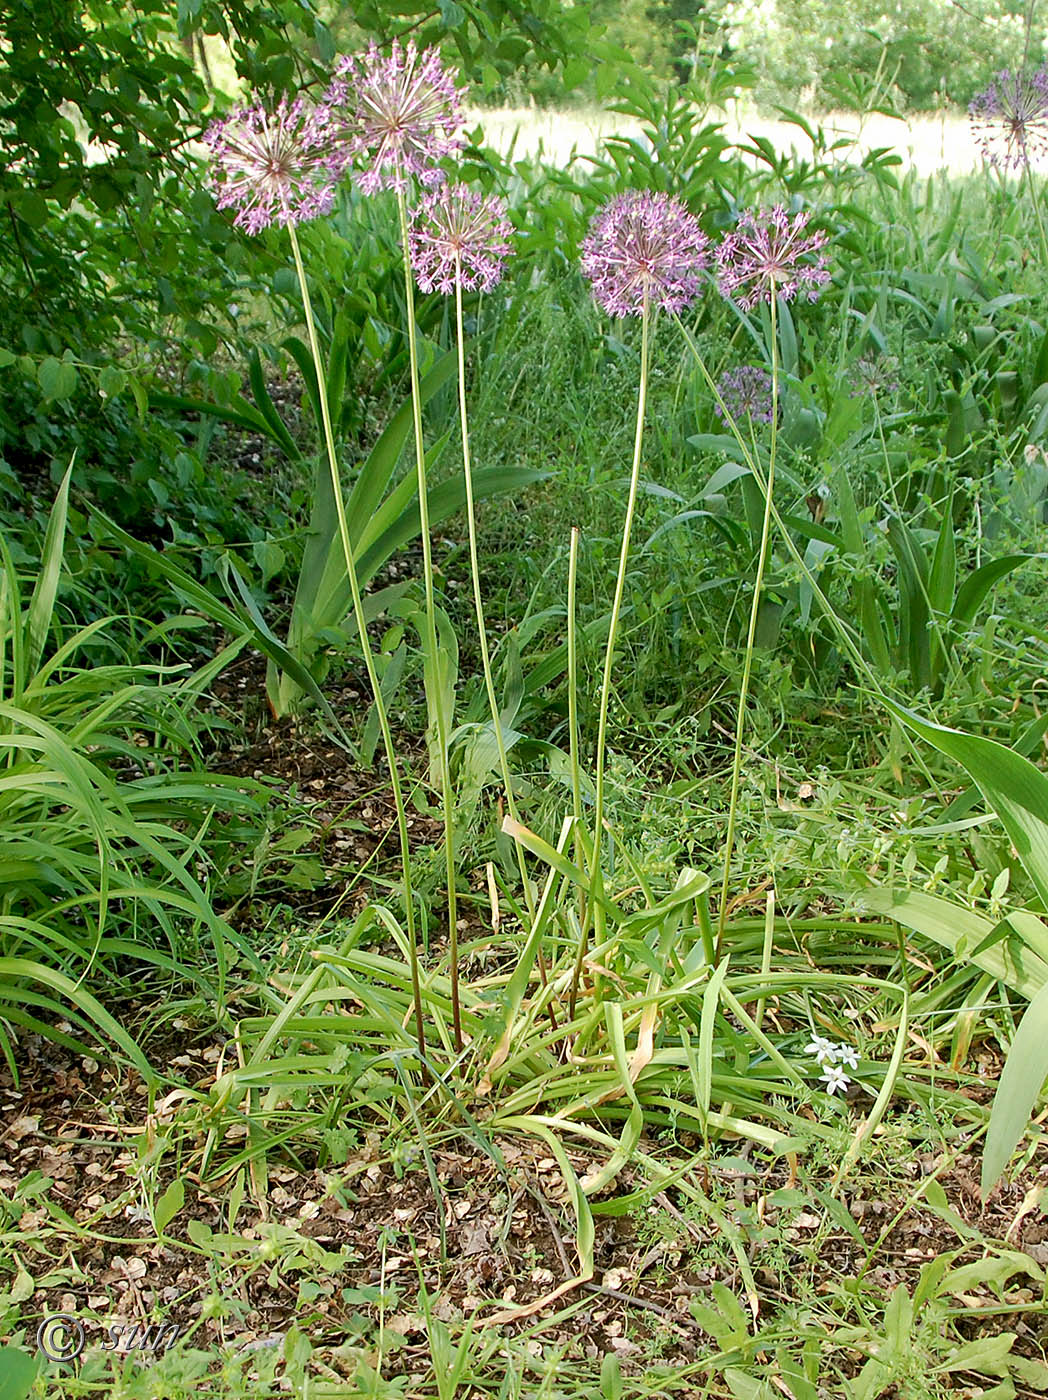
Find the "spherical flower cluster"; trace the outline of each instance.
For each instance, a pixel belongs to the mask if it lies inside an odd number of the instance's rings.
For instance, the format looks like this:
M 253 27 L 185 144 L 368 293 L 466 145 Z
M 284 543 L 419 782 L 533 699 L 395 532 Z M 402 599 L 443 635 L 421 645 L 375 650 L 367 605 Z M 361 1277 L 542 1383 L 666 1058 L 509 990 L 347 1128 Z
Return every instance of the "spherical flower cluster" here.
M 718 381 L 718 390 L 721 401 L 715 404 L 716 415 L 723 419 L 726 411 L 737 422 L 747 418 L 756 423 L 771 423 L 773 414 L 771 376 L 759 366 L 745 365 L 736 369 L 725 372 Z
M 512 231 L 503 200 L 493 197 L 484 197 L 462 185 L 454 185 L 426 195 L 412 215 L 409 239 L 410 256 L 420 289 L 425 292 L 436 290 L 446 294 L 453 292 L 458 280 L 464 290 L 490 290 L 501 280 L 505 258 L 510 251 L 508 239 Z
M 853 382 L 849 397 L 858 397 L 866 395 L 889 394 L 897 392 L 900 387 L 897 375 L 898 361 L 894 356 L 880 355 L 863 355 L 855 362 Z
M 336 114 L 325 104 L 313 106 L 300 97 L 290 101 L 283 97 L 273 111 L 257 103 L 212 123 L 203 137 L 213 159 L 211 181 L 219 209 L 237 208 L 234 224 L 253 235 L 272 224 L 287 225 L 306 221 L 328 213 L 333 205 L 336 185 L 348 165 L 349 153 L 344 131 Z
M 998 73 L 989 85 L 971 100 L 969 112 L 974 134 L 989 162 L 1003 169 L 1027 167 L 1033 159 L 1048 152 L 1048 65 L 1043 65 L 1032 73 L 1004 70 Z
M 610 200 L 595 216 L 582 246 L 582 272 L 591 283 L 596 302 L 612 316 L 640 315 L 647 307 L 679 312 L 696 299 L 700 285 L 700 274 L 707 263 L 707 237 L 681 201 L 656 193 L 631 191 Z
M 421 53 L 410 40 L 405 47 L 394 41 L 389 58 L 384 58 L 373 42 L 364 57 L 346 57 L 339 62 L 324 101 L 347 116 L 352 157 L 361 159 L 366 167 L 358 182 L 367 195 L 382 189 L 406 189 L 412 175 L 429 188 L 443 183 L 444 175 L 437 162 L 459 149 L 462 118 L 461 99 L 453 71 L 445 67 L 436 49 Z
M 806 211 L 790 216 L 781 205 L 769 211 L 743 212 L 735 229 L 724 238 L 717 251 L 720 287 L 725 296 L 737 300 L 744 309 L 750 310 L 760 302 L 770 302 L 775 297 L 789 303 L 803 289 L 812 302 L 817 298 L 819 289 L 830 277 L 821 249 L 826 242 L 826 233 L 803 234 L 810 217 Z

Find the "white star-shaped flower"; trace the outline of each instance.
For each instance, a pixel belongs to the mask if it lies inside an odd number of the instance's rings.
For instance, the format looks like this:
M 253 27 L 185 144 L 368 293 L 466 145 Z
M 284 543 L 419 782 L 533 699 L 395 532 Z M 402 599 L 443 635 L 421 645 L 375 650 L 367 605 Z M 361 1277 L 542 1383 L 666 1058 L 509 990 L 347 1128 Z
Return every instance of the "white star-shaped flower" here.
M 835 1048 L 833 1042 L 826 1038 L 816 1034 L 804 1048 L 804 1053 L 814 1056 L 820 1065 L 824 1065 L 832 1061 L 835 1056 Z
M 821 1076 L 827 1093 L 832 1095 L 839 1090 L 843 1092 L 847 1089 L 851 1082 L 847 1075 L 836 1065 L 830 1064 L 825 1067 Z
M 857 1068 L 858 1062 L 858 1057 L 856 1051 L 851 1047 L 844 1044 L 839 1044 L 834 1048 L 833 1057 L 838 1064 L 846 1065 L 853 1070 Z

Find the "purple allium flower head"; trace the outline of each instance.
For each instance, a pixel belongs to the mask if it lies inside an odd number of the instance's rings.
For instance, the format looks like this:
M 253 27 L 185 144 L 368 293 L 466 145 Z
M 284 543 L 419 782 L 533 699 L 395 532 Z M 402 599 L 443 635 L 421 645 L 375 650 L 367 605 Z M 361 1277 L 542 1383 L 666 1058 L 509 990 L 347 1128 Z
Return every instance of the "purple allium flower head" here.
M 720 286 L 724 295 L 737 301 L 748 311 L 760 302 L 770 302 L 773 295 L 790 302 L 803 287 L 812 302 L 818 297 L 818 290 L 830 278 L 821 249 L 827 241 L 823 232 L 803 235 L 810 216 L 806 211 L 790 216 L 781 205 L 769 211 L 743 212 L 735 229 L 724 238 L 717 250 Z
M 706 263 L 707 239 L 696 220 L 681 202 L 661 193 L 633 191 L 612 198 L 598 211 L 582 244 L 581 270 L 591 283 L 596 302 L 612 316 L 640 315 L 646 304 L 676 313 L 694 301 L 700 289 L 700 274 Z
M 995 166 L 1021 168 L 1048 151 L 1048 64 L 1032 72 L 1003 70 L 996 75 L 989 85 L 972 99 L 969 110 L 973 131 L 987 159 Z
M 462 123 L 461 96 L 455 82 L 456 73 L 445 67 L 436 49 L 420 52 L 411 40 L 403 47 L 395 40 L 388 59 L 371 43 L 365 57 L 348 57 L 340 60 L 324 101 L 346 112 L 351 128 L 352 155 L 363 159 L 367 167 L 358 182 L 367 195 L 382 189 L 405 189 L 412 174 L 428 187 L 443 184 L 444 174 L 436 162 L 460 148 L 458 129 Z
M 211 124 L 204 136 L 213 161 L 211 181 L 219 209 L 236 207 L 235 225 L 254 235 L 273 223 L 284 225 L 302 222 L 328 213 L 333 204 L 336 185 L 350 159 L 345 129 L 331 109 L 325 105 L 311 106 L 299 97 L 290 102 L 283 97 L 272 112 L 257 102 Z
M 495 197 L 484 197 L 462 185 L 452 185 L 427 194 L 412 214 L 409 241 L 410 257 L 422 292 L 438 291 L 448 294 L 454 291 L 457 279 L 465 290 L 490 290 L 501 280 L 504 260 L 510 249 L 507 240 L 512 231 L 503 201 Z
M 725 372 L 718 382 L 718 390 L 725 407 L 736 422 L 748 417 L 753 422 L 771 423 L 772 419 L 772 377 L 762 368 L 752 365 L 745 365 L 733 370 Z M 719 402 L 714 406 L 718 417 L 724 418 L 725 414 Z

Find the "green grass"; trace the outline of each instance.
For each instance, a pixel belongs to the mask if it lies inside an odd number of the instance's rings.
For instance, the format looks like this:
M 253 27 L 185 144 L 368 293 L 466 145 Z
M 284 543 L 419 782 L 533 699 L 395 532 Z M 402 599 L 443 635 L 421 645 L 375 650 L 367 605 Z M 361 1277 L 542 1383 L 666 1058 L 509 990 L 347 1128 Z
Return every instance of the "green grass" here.
M 459 639 L 454 784 L 465 1050 L 455 1050 L 440 838 L 421 822 L 416 868 L 429 1063 L 415 1049 L 401 878 L 391 858 L 337 876 L 371 896 L 363 912 L 303 918 L 280 899 L 296 858 L 307 883 L 322 874 L 307 801 L 267 814 L 253 784 L 204 776 L 197 696 L 247 640 L 248 603 L 290 608 L 294 555 L 233 609 L 165 562 L 181 610 L 124 665 L 91 666 L 87 643 L 105 634 L 119 652 L 117 618 L 88 635 L 55 613 L 61 548 L 45 543 L 39 583 L 6 559 L 3 617 L 14 679 L 1 737 L 13 757 L 0 798 L 22 852 L 3 905 L 78 1013 L 77 1040 L 118 1014 L 125 1057 L 145 1048 L 161 1081 L 115 1128 L 127 1187 L 82 1219 L 41 1168 L 0 1191 L 0 1340 L 32 1351 L 36 1324 L 70 1290 L 96 1321 L 120 1301 L 110 1258 L 122 1248 L 185 1271 L 179 1292 L 144 1309 L 184 1322 L 181 1342 L 145 1367 L 93 1348 L 80 1366 L 40 1378 L 37 1393 L 128 1396 L 557 1397 L 928 1397 L 1036 1394 L 1045 1381 L 1045 1268 L 1008 1235 L 1044 1173 L 1041 1130 L 1027 1134 L 987 1212 L 972 1195 L 994 1079 L 1034 987 L 1000 960 L 1006 914 L 1045 912 L 1039 884 L 958 764 L 916 740 L 880 702 L 884 692 L 925 716 L 1042 757 L 1048 357 L 1037 227 L 1026 195 L 979 177 L 951 183 L 813 163 L 754 169 L 689 136 L 672 101 L 648 151 L 618 147 L 616 169 L 546 173 L 530 161 L 506 170 L 530 252 L 497 295 L 472 303 L 469 396 L 475 465 L 544 479 L 480 506 L 481 578 L 523 824 L 507 831 L 476 730 L 485 713 L 462 527 L 449 521 L 435 551 L 437 595 Z M 640 498 L 613 675 L 604 848 L 597 881 L 589 872 L 597 700 L 632 445 L 639 336 L 597 314 L 573 262 L 590 208 L 629 177 L 657 182 L 670 172 L 715 228 L 737 203 L 807 200 L 831 234 L 834 281 L 815 306 L 795 306 L 779 337 L 785 389 L 775 497 L 789 537 L 773 537 L 749 702 L 727 911 L 718 908 L 736 712 L 763 504 L 677 330 L 662 320 L 654 337 Z M 416 591 L 409 587 L 376 629 L 398 728 L 414 738 L 409 810 L 429 820 L 441 805 L 420 752 L 425 706 Z M 404 398 L 395 294 L 353 323 L 354 375 L 374 411 Z M 769 324 L 737 315 L 710 287 L 687 326 L 712 372 L 768 358 Z M 167 677 L 155 655 L 201 611 L 230 628 L 229 649 L 204 673 Z M 456 1153 L 469 1160 L 497 1239 L 490 1276 L 464 1281 L 468 1182 L 446 1167 Z M 30 970 L 5 967 L 0 1046 L 46 1027 Z M 857 1097 L 828 1097 L 804 1044 L 817 1032 L 855 1048 Z M 361 1219 L 326 1242 L 278 1195 L 289 1182 Z M 212 1040 L 221 1002 L 221 1049 L 182 1074 L 147 1023 Z M 377 286 L 390 254 L 383 209 L 352 198 L 337 218 L 360 217 Z M 453 404 L 441 390 L 428 410 L 448 481 L 459 452 Z M 580 528 L 577 674 L 566 657 L 569 539 Z M 323 632 L 322 668 L 356 674 L 351 644 L 336 625 Z M 855 394 L 856 361 L 876 353 L 895 385 Z M 450 348 L 450 321 L 433 300 L 419 314 L 432 347 Z M 977 597 L 963 585 L 990 561 L 1027 554 Z M 526 847 L 538 913 L 527 916 L 510 835 Z M 524 1201 L 532 1231 L 500 1274 L 516 1205 Z M 45 922 L 55 863 L 67 872 L 58 935 Z M 497 1314 L 572 1283 L 538 1313 L 489 1326 Z M 373 422 L 353 417 L 352 471 L 368 460 Z M 248 910 L 254 919 L 230 968 L 226 919 Z M 349 252 L 326 230 L 305 247 L 341 266 Z M 237 1332 L 264 1334 L 272 1312 L 278 1345 L 245 1353 Z M 338 718 L 373 752 L 365 704 Z M 579 704 L 581 765 L 571 762 L 570 687 Z M 295 444 L 301 495 L 307 498 L 311 444 Z M 139 748 L 155 767 L 149 776 L 125 771 Z

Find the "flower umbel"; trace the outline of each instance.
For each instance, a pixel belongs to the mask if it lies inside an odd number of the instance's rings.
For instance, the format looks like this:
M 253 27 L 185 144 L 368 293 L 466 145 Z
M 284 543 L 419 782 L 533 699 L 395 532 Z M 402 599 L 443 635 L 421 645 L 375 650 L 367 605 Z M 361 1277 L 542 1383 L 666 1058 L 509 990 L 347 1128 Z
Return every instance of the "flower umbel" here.
M 772 419 L 772 377 L 760 366 L 746 365 L 724 373 L 717 385 L 724 407 L 719 403 L 714 404 L 717 417 L 724 418 L 726 410 L 736 422 L 748 418 L 753 422 L 771 423 Z
M 760 302 L 771 302 L 773 295 L 786 302 L 793 300 L 803 288 L 811 302 L 816 299 L 820 288 L 830 277 L 825 258 L 821 251 L 827 240 L 824 232 L 803 234 L 811 216 L 807 211 L 790 216 L 782 205 L 768 211 L 742 213 L 735 229 L 724 238 L 717 250 L 720 287 L 725 296 L 737 300 L 744 309 L 750 310 Z
M 412 212 L 409 242 L 411 259 L 420 289 L 424 292 L 438 291 L 450 295 L 459 279 L 464 290 L 490 290 L 502 279 L 504 259 L 510 250 L 507 240 L 512 231 L 503 201 L 496 197 L 484 197 L 464 186 L 454 185 L 426 195 L 421 205 Z
M 700 289 L 700 274 L 706 263 L 707 240 L 698 223 L 681 202 L 664 194 L 634 191 L 612 198 L 595 216 L 582 246 L 581 270 L 592 285 L 594 299 L 612 316 L 640 315 L 646 305 L 677 313 L 695 300 Z
M 973 131 L 987 160 L 997 167 L 1018 169 L 1028 166 L 1031 160 L 1048 152 L 1048 64 L 1031 72 L 1004 70 L 998 73 L 987 87 L 972 99 L 968 109 Z
M 462 121 L 460 93 L 455 83 L 455 72 L 446 68 L 436 50 L 421 52 L 411 40 L 404 47 L 396 40 L 387 59 L 372 42 L 365 57 L 342 58 L 324 101 L 347 113 L 351 131 L 352 156 L 361 158 L 367 166 L 358 183 L 367 195 L 382 189 L 406 189 L 410 176 L 416 176 L 425 187 L 441 185 L 445 175 L 436 162 L 457 150 L 462 141 L 457 133 Z
M 889 394 L 897 392 L 900 387 L 897 375 L 898 361 L 894 356 L 868 354 L 862 356 L 855 362 L 850 397 L 858 397 L 868 394 L 875 397 L 878 393 Z
M 214 121 L 203 136 L 214 162 L 211 181 L 219 209 L 236 207 L 235 225 L 254 235 L 271 224 L 287 225 L 306 221 L 328 213 L 333 205 L 336 185 L 350 158 L 344 127 L 327 105 L 311 106 L 299 97 L 290 102 L 283 97 L 272 112 L 259 103 L 236 111 L 227 118 Z

